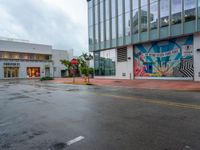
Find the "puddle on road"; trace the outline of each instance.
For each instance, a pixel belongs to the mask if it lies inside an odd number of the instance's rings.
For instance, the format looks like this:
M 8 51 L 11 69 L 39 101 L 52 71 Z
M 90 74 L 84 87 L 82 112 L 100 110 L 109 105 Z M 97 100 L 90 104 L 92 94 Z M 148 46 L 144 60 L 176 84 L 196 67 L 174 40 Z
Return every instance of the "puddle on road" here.
M 7 100 L 13 101 L 12 100 L 24 99 L 29 98 L 30 98 L 30 97 L 22 95 L 14 97 L 12 97 Z
M 68 92 L 81 91 L 79 89 L 67 89 L 69 90 L 64 90 Z
M 50 147 L 48 150 L 64 150 L 67 146 L 67 144 L 65 143 L 57 143 L 51 146 Z

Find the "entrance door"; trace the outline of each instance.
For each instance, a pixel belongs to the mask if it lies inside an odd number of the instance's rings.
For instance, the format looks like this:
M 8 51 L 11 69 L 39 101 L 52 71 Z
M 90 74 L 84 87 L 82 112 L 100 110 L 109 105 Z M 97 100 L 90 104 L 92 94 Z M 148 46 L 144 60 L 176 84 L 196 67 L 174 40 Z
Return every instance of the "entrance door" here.
M 4 67 L 4 78 L 18 78 L 19 76 L 19 68 L 17 67 Z
M 51 68 L 47 67 L 45 69 L 45 75 L 46 77 L 50 77 L 50 69 Z

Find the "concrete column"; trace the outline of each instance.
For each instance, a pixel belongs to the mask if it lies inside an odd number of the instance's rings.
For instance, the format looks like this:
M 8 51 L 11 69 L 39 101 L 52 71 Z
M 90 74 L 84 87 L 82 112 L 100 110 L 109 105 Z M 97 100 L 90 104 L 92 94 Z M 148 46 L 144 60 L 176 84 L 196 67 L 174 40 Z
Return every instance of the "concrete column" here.
M 0 61 L 0 79 L 3 79 L 4 78 L 4 74 L 3 61 Z
M 200 33 L 196 33 L 195 35 L 194 33 L 194 53 L 193 51 L 194 59 L 194 80 L 196 81 L 200 81 Z

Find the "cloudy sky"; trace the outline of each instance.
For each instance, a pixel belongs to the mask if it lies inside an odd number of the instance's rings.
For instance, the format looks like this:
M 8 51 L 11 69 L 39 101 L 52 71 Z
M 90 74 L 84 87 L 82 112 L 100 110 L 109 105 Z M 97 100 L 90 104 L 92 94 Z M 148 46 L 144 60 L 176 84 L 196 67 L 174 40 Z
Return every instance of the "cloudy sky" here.
M 30 42 L 41 43 L 52 45 L 56 49 L 74 49 L 75 56 L 82 53 L 82 51 L 88 51 L 87 24 L 87 4 L 86 0 L 0 0 L 0 37 L 5 37 L 23 39 L 29 40 Z

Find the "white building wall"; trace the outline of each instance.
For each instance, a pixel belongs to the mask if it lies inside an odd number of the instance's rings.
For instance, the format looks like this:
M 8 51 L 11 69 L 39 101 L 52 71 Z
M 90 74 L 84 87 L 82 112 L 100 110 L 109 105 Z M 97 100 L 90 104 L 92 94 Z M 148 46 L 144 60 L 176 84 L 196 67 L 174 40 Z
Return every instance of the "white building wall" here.
M 60 60 L 71 60 L 73 57 L 73 53 L 72 51 L 60 50 L 52 50 L 52 55 L 53 65 L 55 69 L 54 72 L 54 77 L 61 77 L 61 70 L 66 70 L 66 66 L 65 66 L 62 64 L 61 64 Z
M 116 62 L 116 78 L 119 79 L 133 79 L 133 48 L 132 46 L 128 46 L 127 49 L 127 61 L 125 62 Z M 128 59 L 129 58 L 131 59 Z
M 194 80 L 196 81 L 200 81 L 200 33 L 196 33 L 198 34 L 194 34 L 194 53 L 193 51 L 194 57 Z
M 52 52 L 52 46 L 39 44 L 26 43 L 20 42 L 8 41 L 0 40 L 0 51 L 17 52 L 27 53 L 42 54 L 51 54 Z

